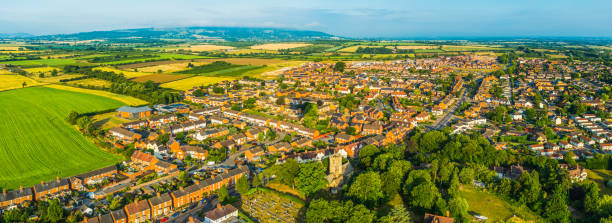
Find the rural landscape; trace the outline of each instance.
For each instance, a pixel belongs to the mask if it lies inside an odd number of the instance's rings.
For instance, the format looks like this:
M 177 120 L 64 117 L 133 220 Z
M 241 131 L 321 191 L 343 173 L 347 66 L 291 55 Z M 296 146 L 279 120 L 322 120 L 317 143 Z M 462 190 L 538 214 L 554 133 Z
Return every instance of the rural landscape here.
M 99 223 L 188 222 L 193 223 L 294 222 L 305 223 L 334 222 L 375 223 L 407 222 L 428 223 L 491 222 L 612 223 L 612 40 L 604 31 L 580 35 L 558 35 L 541 25 L 544 34 L 522 27 L 517 37 L 490 27 L 490 32 L 503 34 L 484 35 L 477 21 L 465 37 L 449 31 L 448 37 L 412 37 L 396 32 L 402 18 L 391 9 L 379 10 L 389 14 L 390 25 L 370 16 L 381 12 L 355 10 L 339 16 L 332 10 L 309 12 L 307 7 L 281 17 L 290 22 L 297 17 L 331 17 L 330 21 L 300 26 L 163 26 L 151 29 L 134 22 L 133 28 L 99 29 L 91 24 L 73 23 L 83 31 L 51 31 L 24 22 L 35 34 L 22 33 L 17 18 L 0 35 L 0 222 L 72 222 Z M 110 21 L 131 22 L 120 10 L 101 14 Z M 189 18 L 188 9 L 183 16 L 171 12 L 159 18 Z M 254 10 L 237 17 L 272 13 Z M 345 24 L 336 27 L 329 31 L 337 18 Z M 84 15 L 83 21 L 104 22 Z M 439 27 L 454 30 L 451 26 L 441 22 Z M 351 18 L 371 30 L 344 19 Z M 18 2 L 7 6 L 19 11 Z M 436 33 L 421 26 L 422 33 Z M 224 3 L 215 10 L 222 15 Z M 499 22 L 501 28 L 516 29 Z M 164 7 L 153 4 L 149 10 Z

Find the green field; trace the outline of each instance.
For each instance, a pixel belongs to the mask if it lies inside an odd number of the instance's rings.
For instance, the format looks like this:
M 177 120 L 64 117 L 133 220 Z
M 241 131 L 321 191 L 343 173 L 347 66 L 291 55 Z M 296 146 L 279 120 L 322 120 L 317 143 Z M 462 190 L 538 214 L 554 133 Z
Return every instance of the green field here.
M 595 170 L 586 169 L 588 175 L 588 179 L 593 181 L 597 183 L 599 187 L 600 191 L 600 194 L 612 195 L 612 188 L 606 186 L 606 181 L 612 179 L 612 170 L 599 169 Z
M 126 104 L 115 100 L 101 96 L 44 87 L 31 87 L 22 89 L 0 92 L 0 105 L 0 113 L 3 117 L 0 121 L 0 166 L 0 187 L 8 189 L 18 188 L 20 185 L 29 186 L 39 183 L 43 180 L 47 181 L 55 178 L 58 174 L 62 177 L 72 176 L 116 163 L 120 158 L 98 148 L 74 128 L 63 120 L 70 111 L 87 112 L 116 108 Z
M 536 220 L 537 217 L 526 208 L 516 207 L 490 193 L 483 191 L 479 191 L 470 187 L 462 186 L 460 190 L 461 197 L 465 198 L 469 205 L 468 212 L 473 215 L 482 215 L 488 217 L 488 222 L 497 222 L 505 220 L 514 216 L 515 215 L 525 220 Z

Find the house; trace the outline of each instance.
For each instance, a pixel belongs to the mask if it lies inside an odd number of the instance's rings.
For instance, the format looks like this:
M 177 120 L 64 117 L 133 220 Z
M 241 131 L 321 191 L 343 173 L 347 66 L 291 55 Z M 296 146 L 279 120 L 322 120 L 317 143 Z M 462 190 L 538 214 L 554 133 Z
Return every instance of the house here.
M 122 106 L 116 110 L 118 114 L 118 116 L 122 118 L 133 119 L 143 118 L 151 116 L 151 111 L 152 111 L 148 106 L 136 107 Z
M 2 189 L 2 194 L 0 194 L 0 208 L 4 207 L 19 206 L 25 202 L 34 200 L 34 196 L 32 188 L 24 188 L 20 186 L 19 190 L 6 191 L 6 189 Z
M 573 167 L 570 170 L 570 167 L 566 164 L 560 164 L 561 169 L 565 169 L 568 170 L 569 176 L 572 182 L 580 182 L 586 179 L 588 174 L 587 173 L 585 169 L 581 166 L 577 164 Z
M 228 139 L 230 139 L 234 141 L 237 145 L 241 145 L 247 142 L 247 136 L 245 134 L 241 133 L 238 133 L 230 136 L 228 136 Z
M 269 146 L 268 145 L 267 152 L 272 153 L 286 153 L 291 151 L 291 146 L 289 143 L 285 142 L 279 142 Z
M 219 202 L 216 208 L 208 213 L 205 217 L 204 223 L 217 223 L 228 222 L 232 222 L 231 218 L 232 219 L 237 219 L 238 215 L 238 210 L 230 204 L 222 206 Z
M 599 145 L 601 145 L 601 150 L 605 150 L 607 151 L 612 150 L 612 143 L 604 143 Z
M 216 125 L 221 125 L 229 123 L 229 120 L 226 119 L 220 116 L 213 116 L 209 118 L 209 119 L 211 123 L 211 124 Z
M 175 164 L 159 160 L 161 161 L 156 162 L 155 167 L 155 171 L 159 173 L 166 173 L 168 174 L 175 171 L 175 170 L 179 167 Z
M 113 219 L 114 223 L 126 223 L 128 222 L 126 213 L 125 212 L 123 209 L 118 209 L 120 210 L 111 211 L 111 215 Z
M 264 127 L 255 127 L 245 131 L 245 135 L 246 135 L 248 141 L 257 140 L 259 139 L 260 134 L 265 137 L 266 135 L 267 129 Z
M 170 194 L 172 198 L 173 207 L 176 209 L 177 209 L 186 205 L 189 204 L 188 201 L 188 195 L 182 186 L 180 186 L 179 189 L 180 190 L 172 191 Z
M 538 151 L 544 149 L 544 145 L 542 144 L 532 144 L 534 145 L 529 145 L 529 148 L 534 151 Z
M 373 123 L 369 124 L 365 124 L 363 127 L 362 134 L 365 135 L 371 135 L 382 134 L 383 128 L 381 124 L 376 123 Z
M 151 118 L 148 120 L 149 124 L 150 127 L 155 128 L 165 124 L 169 124 L 178 120 L 176 115 L 174 114 L 167 114 L 169 115 L 165 115 Z
M 218 142 L 213 145 L 213 148 L 219 149 L 222 148 L 226 148 L 230 150 L 237 146 L 236 142 L 235 141 L 231 139 L 226 139 L 228 140 L 225 140 Z
M 129 204 L 124 207 L 126 215 L 128 220 L 127 222 L 130 223 L 135 223 L 144 222 L 151 219 L 151 209 L 147 200 L 140 200 L 136 199 L 134 202 Z
M 353 140 L 353 136 L 343 133 L 339 133 L 335 135 L 335 140 L 338 144 L 342 144 L 350 142 Z
M 133 142 L 141 138 L 142 137 L 140 134 L 132 132 L 127 129 L 120 127 L 114 127 L 109 130 L 109 134 L 118 139 L 127 142 Z
M 110 178 L 116 176 L 117 172 L 118 172 L 116 167 L 117 166 L 114 165 L 88 172 L 83 174 L 77 175 L 71 178 L 71 188 L 74 189 L 81 188 L 85 184 L 95 184 L 100 182 L 108 178 Z
M 245 153 L 245 157 L 248 158 L 246 159 L 252 162 L 255 161 L 259 161 L 261 156 L 264 155 L 264 151 L 261 147 L 257 147 L 257 148 L 247 150 Z
M 449 217 L 449 213 L 447 210 L 446 217 L 442 216 L 435 215 L 427 213 L 425 214 L 424 219 L 424 223 L 454 223 L 454 219 Z
M 192 159 L 205 160 L 208 154 L 208 151 L 203 149 L 204 148 L 197 146 L 185 145 L 180 147 L 180 151 L 176 153 L 176 158 L 180 159 L 184 159 L 188 154 Z
M 126 123 L 123 123 L 119 126 L 122 127 L 130 129 L 138 129 L 149 126 L 148 125 L 148 122 L 145 120 L 139 120 L 135 121 Z
M 292 142 L 291 145 L 291 146 L 299 148 L 308 147 L 312 147 L 312 140 L 308 138 L 302 138 Z
M 114 223 L 114 221 L 112 217 L 112 214 L 110 213 L 106 213 L 108 214 L 100 215 L 98 216 L 99 220 L 100 223 Z
M 41 184 L 38 184 L 34 186 L 34 197 L 36 201 L 42 200 L 46 197 L 52 196 L 66 192 L 70 190 L 70 184 L 68 179 L 64 178 L 60 179 L 59 175 L 57 178 L 58 179 L 47 182 L 41 182 Z
M 131 159 L 132 162 L 141 164 L 146 166 L 150 166 L 155 164 L 158 160 L 153 155 L 139 151 L 139 149 L 132 154 Z
M 162 194 L 158 193 L 153 197 L 148 200 L 149 204 L 151 208 L 151 217 L 153 218 L 170 214 L 173 208 L 172 203 L 172 198 L 169 193 L 166 193 Z

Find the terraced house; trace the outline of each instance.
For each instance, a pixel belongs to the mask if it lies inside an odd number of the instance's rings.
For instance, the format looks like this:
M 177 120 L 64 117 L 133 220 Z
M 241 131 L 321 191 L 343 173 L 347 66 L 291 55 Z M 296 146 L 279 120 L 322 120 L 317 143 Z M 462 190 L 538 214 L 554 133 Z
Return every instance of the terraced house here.
M 7 191 L 4 188 L 1 195 L 0 193 L 0 208 L 10 207 L 15 206 L 19 206 L 28 201 L 32 201 L 34 197 L 32 196 L 34 196 L 32 188 L 25 188 L 21 187 L 17 190 Z
M 151 208 L 151 212 L 152 218 L 169 214 L 172 210 L 173 209 L 172 202 L 172 198 L 169 193 L 165 193 L 163 194 L 157 193 L 157 195 L 156 196 L 149 199 L 149 204 Z
M 144 222 L 151 219 L 151 209 L 147 200 L 135 200 L 134 202 L 129 204 L 125 206 L 125 212 L 127 216 L 128 221 L 126 222 L 131 223 L 139 223 Z
M 78 175 L 75 176 L 70 178 L 71 186 L 72 189 L 81 189 L 85 186 L 83 185 L 99 183 L 105 179 L 110 178 L 116 176 L 116 175 L 118 171 L 116 166 L 113 165 L 111 166 L 99 169 L 86 173 Z
M 114 127 L 109 130 L 109 134 L 116 138 L 116 139 L 121 140 L 127 143 L 132 142 L 134 142 L 138 140 L 142 137 L 140 134 L 136 133 L 124 128 L 120 127 Z
M 38 201 L 43 199 L 47 197 L 52 197 L 58 195 L 59 195 L 70 190 L 70 183 L 68 179 L 63 177 L 61 180 L 59 176 L 57 176 L 57 179 L 52 181 L 46 182 L 42 181 L 41 184 L 35 185 L 34 188 L 35 200 Z

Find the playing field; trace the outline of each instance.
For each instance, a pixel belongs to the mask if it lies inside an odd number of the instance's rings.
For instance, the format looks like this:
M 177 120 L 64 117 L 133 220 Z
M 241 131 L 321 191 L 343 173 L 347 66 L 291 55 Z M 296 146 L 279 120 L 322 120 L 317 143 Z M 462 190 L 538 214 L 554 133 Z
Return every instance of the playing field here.
M 460 189 L 460 196 L 464 198 L 468 202 L 469 206 L 468 212 L 474 215 L 481 215 L 486 217 L 490 220 L 487 222 L 497 222 L 505 220 L 515 215 L 520 217 L 525 220 L 534 220 L 538 217 L 525 208 L 516 207 L 490 193 L 483 191 L 479 191 L 470 187 L 462 186 Z
M 43 180 L 47 181 L 55 179 L 56 175 L 67 177 L 111 165 L 119 161 L 118 157 L 100 150 L 73 127 L 63 121 L 70 111 L 87 112 L 116 108 L 126 104 L 112 99 L 100 96 L 45 87 L 32 87 L 29 88 L 0 92 L 0 104 L 8 106 L 0 106 L 0 113 L 3 117 L 0 121 L 0 150 L 0 187 L 8 189 L 18 188 L 20 185 L 29 186 L 39 183 Z
M 26 87 L 31 86 L 39 85 L 42 84 L 30 78 L 19 75 L 15 75 L 7 74 L 9 75 L 2 74 L 4 75 L 0 75 L 0 91 L 9 90 L 11 89 L 22 88 L 24 82 L 26 83 Z

